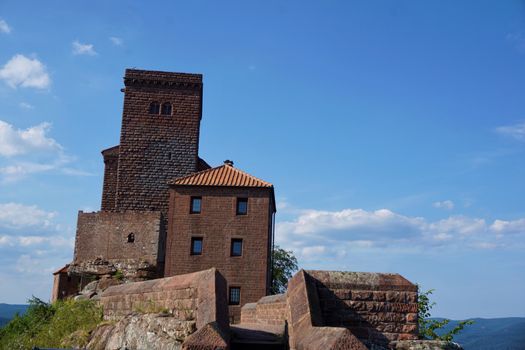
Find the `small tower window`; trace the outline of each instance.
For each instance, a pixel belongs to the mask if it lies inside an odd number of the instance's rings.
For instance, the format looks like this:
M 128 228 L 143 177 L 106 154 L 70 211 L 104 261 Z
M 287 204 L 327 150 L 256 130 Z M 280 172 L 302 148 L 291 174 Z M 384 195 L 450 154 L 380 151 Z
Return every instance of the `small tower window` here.
M 131 234 L 128 234 L 127 238 L 127 242 L 130 243 L 134 243 L 135 239 L 135 237 L 134 233 L 129 233 Z
M 160 110 L 160 105 L 159 103 L 154 101 L 155 102 L 151 102 L 149 109 L 149 113 L 152 114 L 159 114 Z
M 162 104 L 161 113 L 163 115 L 171 115 L 172 113 L 172 107 L 170 103 L 169 102 L 165 102 L 167 103 Z
M 239 287 L 230 287 L 229 290 L 229 305 L 238 305 L 240 304 L 241 294 L 241 288 Z

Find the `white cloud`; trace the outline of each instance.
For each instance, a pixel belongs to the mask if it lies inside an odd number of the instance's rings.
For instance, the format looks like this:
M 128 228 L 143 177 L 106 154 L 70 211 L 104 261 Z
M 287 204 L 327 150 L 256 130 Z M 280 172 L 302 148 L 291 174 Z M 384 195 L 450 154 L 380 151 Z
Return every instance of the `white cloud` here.
M 5 20 L 1 19 L 0 20 L 0 33 L 4 33 L 8 34 L 10 33 L 12 29 L 11 28 Z
M 48 276 L 56 269 L 52 267 L 45 267 L 41 263 L 50 259 L 45 259 L 36 258 L 29 254 L 25 254 L 20 256 L 16 262 L 16 271 L 22 273 Z
M 94 45 L 92 44 L 85 44 L 81 43 L 77 40 L 75 40 L 72 44 L 72 48 L 74 56 L 75 55 L 86 55 L 93 56 L 97 55 L 97 53 L 94 49 Z
M 450 200 L 446 200 L 444 201 L 438 201 L 433 203 L 433 205 L 435 208 L 439 208 L 443 209 L 452 210 L 454 207 L 454 202 Z
M 1 179 L 0 183 L 10 183 L 18 181 L 31 174 L 53 171 L 66 175 L 73 176 L 89 176 L 93 174 L 67 166 L 75 160 L 75 158 L 66 154 L 63 147 L 54 139 L 48 135 L 52 124 L 46 122 L 24 129 L 18 129 L 6 122 L 0 120 L 0 156 L 6 157 L 9 161 L 3 161 L 0 158 L 0 171 Z
M 37 227 L 44 228 L 56 227 L 53 221 L 57 214 L 56 212 L 49 212 L 41 209 L 34 205 L 30 205 L 30 206 L 17 203 L 0 203 L 0 227 L 7 228 L 21 229 Z
M 505 136 L 511 137 L 517 140 L 521 141 L 525 141 L 525 122 L 521 122 L 523 123 L 518 123 L 514 125 L 507 126 L 503 126 L 496 128 L 496 132 L 497 132 Z
M 512 221 L 499 220 L 495 220 L 490 227 L 491 231 L 492 231 L 499 235 L 516 234 L 525 234 L 525 218 L 523 219 L 519 219 Z
M 34 106 L 30 104 L 25 102 L 21 102 L 20 104 L 19 102 L 19 107 L 23 109 L 30 110 L 34 109 Z
M 26 129 L 17 129 L 12 125 L 4 121 L 0 120 L 0 155 L 8 157 L 26 154 L 30 152 L 57 152 L 62 150 L 63 148 L 57 141 L 47 135 L 51 127 L 50 123 L 44 122 L 35 126 L 30 127 Z
M 123 39 L 118 37 L 113 36 L 109 38 L 113 45 L 118 46 L 122 46 L 123 44 Z
M 490 221 L 485 219 L 465 216 L 451 216 L 441 220 L 431 221 L 421 217 L 414 217 L 402 215 L 387 209 L 368 211 L 361 209 L 345 209 L 340 211 L 302 210 L 291 220 L 278 222 L 276 228 L 276 239 L 278 244 L 294 251 L 303 259 L 310 260 L 321 257 L 331 258 L 343 255 L 348 251 L 379 249 L 386 251 L 426 251 L 430 249 L 442 247 L 457 249 L 492 249 L 510 247 L 517 249 L 525 248 L 525 218 L 507 221 L 501 219 Z
M 31 59 L 21 54 L 17 54 L 10 59 L 0 70 L 0 79 L 4 80 L 10 87 L 15 88 L 19 86 L 26 87 L 31 87 L 40 89 L 44 89 L 50 86 L 51 80 L 44 64 L 42 64 L 37 58 Z

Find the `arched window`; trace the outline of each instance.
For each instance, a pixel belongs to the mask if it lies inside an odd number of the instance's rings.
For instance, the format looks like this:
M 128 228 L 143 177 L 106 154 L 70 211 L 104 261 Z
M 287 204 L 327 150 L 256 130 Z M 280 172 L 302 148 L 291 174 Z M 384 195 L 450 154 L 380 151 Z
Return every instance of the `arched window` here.
M 168 102 L 162 104 L 161 113 L 163 115 L 171 115 L 172 113 L 172 107 L 170 103 Z
M 155 102 L 151 102 L 149 109 L 149 113 L 152 114 L 159 114 L 160 109 L 160 105 L 159 103 L 154 101 Z
M 134 233 L 130 233 L 127 237 L 127 242 L 130 243 L 134 243 L 135 239 L 135 237 Z

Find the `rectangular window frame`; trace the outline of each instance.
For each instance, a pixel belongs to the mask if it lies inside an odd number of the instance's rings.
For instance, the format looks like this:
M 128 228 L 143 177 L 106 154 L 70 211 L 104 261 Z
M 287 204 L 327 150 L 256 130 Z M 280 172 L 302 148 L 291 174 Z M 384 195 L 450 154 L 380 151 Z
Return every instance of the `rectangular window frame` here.
M 233 238 L 231 239 L 230 252 L 230 256 L 233 257 L 239 257 L 243 256 L 243 239 L 241 238 Z M 239 241 L 241 245 L 240 254 L 235 254 L 234 251 L 234 243 L 238 243 Z
M 241 287 L 239 286 L 231 286 L 229 287 L 228 296 L 228 305 L 230 305 L 237 306 L 241 304 Z M 232 298 L 232 291 L 234 290 L 238 290 L 238 301 L 233 301 Z
M 248 198 L 246 197 L 237 197 L 236 204 L 236 215 L 240 216 L 247 215 L 248 215 L 248 209 L 249 211 L 248 204 Z M 244 212 L 242 212 L 238 209 L 240 208 L 239 204 L 243 202 L 247 203 L 246 204 L 246 211 Z
M 200 214 L 202 211 L 202 197 L 200 196 L 192 196 L 190 199 L 190 214 Z M 199 200 L 199 210 L 197 211 L 194 210 L 194 202 L 195 200 Z
M 203 237 L 201 236 L 193 236 L 191 237 L 190 250 L 190 255 L 194 256 L 198 256 L 203 254 Z M 195 251 L 194 248 L 194 244 L 196 241 L 200 241 L 201 243 L 201 248 L 200 252 Z

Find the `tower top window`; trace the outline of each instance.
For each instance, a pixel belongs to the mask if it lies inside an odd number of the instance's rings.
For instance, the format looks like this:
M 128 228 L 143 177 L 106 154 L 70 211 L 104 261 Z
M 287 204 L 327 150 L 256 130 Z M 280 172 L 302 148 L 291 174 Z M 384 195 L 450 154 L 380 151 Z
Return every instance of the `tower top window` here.
M 154 101 L 153 103 L 152 101 L 149 107 L 149 113 L 152 114 L 159 114 L 160 110 L 160 104 L 158 102 Z
M 172 113 L 172 107 L 170 103 L 168 102 L 164 103 L 163 102 L 161 109 L 161 114 L 164 115 L 171 115 Z

